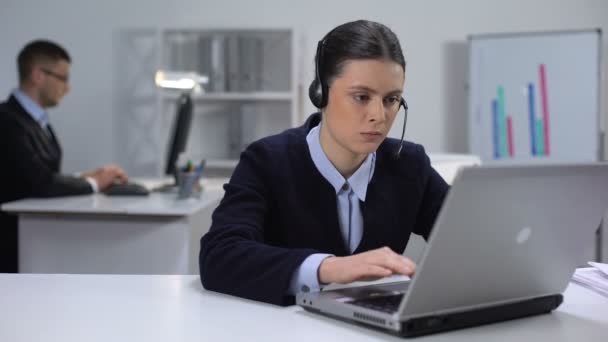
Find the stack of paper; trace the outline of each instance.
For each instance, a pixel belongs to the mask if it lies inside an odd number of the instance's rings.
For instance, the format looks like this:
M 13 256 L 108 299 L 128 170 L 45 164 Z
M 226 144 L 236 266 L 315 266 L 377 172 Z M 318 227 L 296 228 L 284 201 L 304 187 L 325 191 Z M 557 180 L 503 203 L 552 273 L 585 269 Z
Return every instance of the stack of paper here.
M 608 297 L 608 264 L 597 263 L 593 262 L 589 262 L 590 268 L 585 268 L 577 269 L 573 277 L 573 281 L 577 283 L 595 291 L 607 297 Z

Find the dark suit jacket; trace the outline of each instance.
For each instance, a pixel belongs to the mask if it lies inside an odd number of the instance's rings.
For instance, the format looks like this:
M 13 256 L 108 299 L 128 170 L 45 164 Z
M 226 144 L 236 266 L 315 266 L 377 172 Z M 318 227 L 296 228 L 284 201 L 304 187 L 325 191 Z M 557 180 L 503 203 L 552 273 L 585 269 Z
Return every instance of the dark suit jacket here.
M 287 293 L 292 274 L 310 254 L 325 253 L 341 256 L 349 255 L 340 232 L 335 190 L 316 168 L 309 152 L 306 137 L 311 128 L 319 124 L 321 117 L 315 113 L 301 126 L 250 144 L 242 154 L 238 165 L 225 189 L 224 198 L 213 214 L 211 227 L 201 240 L 200 263 L 201 281 L 206 289 L 280 305 L 293 304 L 294 298 Z M 367 188 L 366 200 L 362 205 L 364 228 L 362 239 L 354 253 L 358 253 L 386 246 L 400 254 L 404 251 L 411 233 L 428 237 L 449 187 L 432 166 L 422 146 L 406 141 L 397 159 L 395 153 L 399 146 L 399 140 L 388 138 L 378 147 L 374 174 Z
M 0 150 L 2 162 L 0 169 L 0 204 L 29 197 L 51 197 L 92 193 L 92 189 L 89 183 L 83 178 L 61 174 L 60 169 L 62 153 L 59 143 L 49 126 L 49 131 L 43 129 L 19 103 L 13 95 L 5 102 L 0 104 Z M 16 253 L 16 219 L 0 212 L 0 253 L 11 255 L 0 255 L 4 259 L 9 258 Z M 3 266 L 4 262 L 0 259 L 0 271 L 11 269 Z

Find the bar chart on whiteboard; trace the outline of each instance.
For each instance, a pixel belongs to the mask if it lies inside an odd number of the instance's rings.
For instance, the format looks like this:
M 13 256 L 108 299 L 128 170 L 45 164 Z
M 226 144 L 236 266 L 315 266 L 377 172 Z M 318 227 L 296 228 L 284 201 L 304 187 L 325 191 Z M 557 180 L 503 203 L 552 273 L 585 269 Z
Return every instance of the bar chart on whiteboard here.
M 516 34 L 484 35 L 470 36 L 469 93 L 469 144 L 471 152 L 479 155 L 484 163 L 546 163 L 595 161 L 599 160 L 601 125 L 599 118 L 600 48 L 600 32 L 595 30 L 585 31 Z

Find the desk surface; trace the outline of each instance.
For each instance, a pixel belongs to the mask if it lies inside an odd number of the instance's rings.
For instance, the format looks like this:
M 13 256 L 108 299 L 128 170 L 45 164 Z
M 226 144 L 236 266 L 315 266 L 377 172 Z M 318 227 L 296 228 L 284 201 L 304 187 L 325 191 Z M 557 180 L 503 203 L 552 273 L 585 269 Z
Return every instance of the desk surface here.
M 176 200 L 176 193 L 160 193 L 154 192 L 147 196 L 110 196 L 99 194 L 42 199 L 26 199 L 3 204 L 1 208 L 5 212 L 39 214 L 93 214 L 132 215 L 177 216 L 190 215 L 220 200 L 224 192 L 221 186 L 228 180 L 223 178 L 206 179 L 202 182 L 205 189 L 200 199 L 194 199 Z
M 229 178 L 207 178 L 202 181 L 205 191 L 200 199 L 176 200 L 176 194 L 154 193 L 146 197 L 136 197 L 108 196 L 101 194 L 44 199 L 26 199 L 3 204 L 0 210 L 21 214 L 25 213 L 32 214 L 94 214 L 180 216 L 193 214 L 199 210 L 217 202 L 222 198 L 224 193 L 222 186 Z M 448 183 L 452 182 L 460 166 L 466 165 L 479 164 L 478 156 L 451 154 L 429 154 L 432 164 Z M 159 184 L 167 181 L 167 179 L 136 179 L 137 182 L 149 185 Z
M 245 340 L 274 341 L 320 341 L 331 340 L 354 341 L 405 340 L 380 332 L 311 314 L 298 307 L 282 308 L 202 290 L 198 276 L 118 275 L 76 275 L 0 274 L 0 341 L 115 341 L 240 341 Z M 608 334 L 608 299 L 572 283 L 566 292 L 564 303 L 555 313 L 418 338 L 414 341 L 554 341 L 605 341 Z

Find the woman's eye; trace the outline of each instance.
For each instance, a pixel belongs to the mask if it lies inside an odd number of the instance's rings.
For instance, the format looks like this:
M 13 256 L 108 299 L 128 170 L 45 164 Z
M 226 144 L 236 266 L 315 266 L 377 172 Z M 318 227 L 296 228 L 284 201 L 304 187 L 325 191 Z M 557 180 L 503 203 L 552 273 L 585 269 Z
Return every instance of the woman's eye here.
M 362 94 L 360 95 L 354 95 L 354 99 L 358 102 L 367 102 L 369 100 L 369 96 L 367 95 Z
M 391 105 L 395 104 L 395 103 L 399 102 L 399 98 L 397 96 L 393 96 L 391 97 L 390 97 L 386 99 L 385 100 L 386 104 Z

